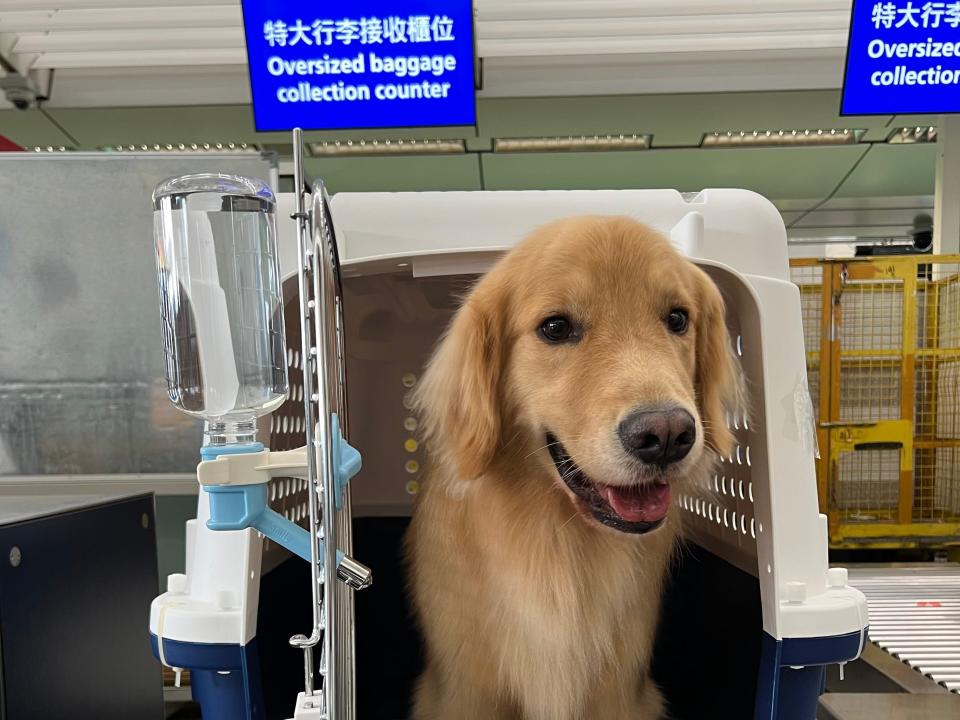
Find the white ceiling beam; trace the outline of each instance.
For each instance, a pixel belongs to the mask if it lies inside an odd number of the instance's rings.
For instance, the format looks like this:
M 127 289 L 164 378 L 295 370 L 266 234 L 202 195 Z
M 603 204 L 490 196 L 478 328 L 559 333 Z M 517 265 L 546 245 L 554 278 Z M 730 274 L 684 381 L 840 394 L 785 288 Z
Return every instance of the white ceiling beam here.
M 559 17 L 523 20 L 482 19 L 478 25 L 478 34 L 483 37 L 513 37 L 567 34 L 608 34 L 592 31 L 588 28 L 606 28 L 617 34 L 699 33 L 707 29 L 713 32 L 724 30 L 735 31 L 770 30 L 847 29 L 850 13 L 843 11 L 751 13 L 646 17 L 636 16 L 617 18 L 569 18 Z M 242 30 L 242 14 L 239 7 L 215 6 L 176 8 L 132 8 L 120 12 L 111 9 L 69 10 L 52 13 L 32 11 L 7 12 L 0 14 L 0 32 L 36 32 L 82 30 L 104 30 L 118 28 L 152 29 L 205 27 L 232 27 Z
M 762 5 L 754 0 L 476 0 L 479 55 L 487 59 L 485 96 L 678 91 L 823 88 L 839 86 L 849 21 L 849 0 L 780 0 Z M 249 94 L 240 0 L 143 0 L 0 0 L 0 46 L 24 72 L 60 69 L 52 102 L 79 105 L 127 104 L 125 93 L 141 104 L 156 93 L 174 103 L 181 78 L 193 76 L 194 97 L 202 98 L 207 91 L 216 102 L 233 102 Z M 321 2 L 311 14 L 325 14 Z M 217 79 L 225 78 L 221 93 Z
M 175 51 L 150 49 L 131 51 L 114 51 L 46 53 L 37 57 L 35 67 L 60 69 L 75 68 L 124 68 L 142 66 L 158 67 L 171 66 L 242 65 L 246 65 L 246 55 L 243 49 L 224 49 L 194 49 L 187 51 Z
M 738 53 L 747 51 L 798 50 L 838 50 L 847 40 L 844 32 L 814 34 L 775 33 L 705 36 L 662 36 L 642 38 L 594 38 L 590 37 L 534 40 L 524 39 L 482 40 L 478 43 L 480 55 L 486 59 L 534 57 L 548 58 L 611 55 Z M 35 55 L 35 68 L 119 67 L 246 64 L 246 53 L 242 45 L 211 47 L 209 43 L 184 44 L 179 48 L 171 49 L 167 41 L 158 40 L 148 43 L 144 42 L 137 48 L 121 48 L 62 51 L 50 51 Z
M 165 82 L 171 79 L 176 80 L 194 77 L 233 77 L 241 79 L 249 84 L 249 79 L 246 65 L 228 64 L 224 65 L 208 65 L 198 66 L 182 65 L 178 66 L 110 67 L 102 68 L 90 67 L 66 69 L 58 74 L 58 82 L 72 82 L 80 80 L 107 84 L 114 79 L 131 78 L 146 85 Z
M 760 7 L 755 0 L 476 0 L 475 6 L 481 20 L 564 18 L 612 18 L 757 13 Z M 180 8 L 230 7 L 239 10 L 240 0 L 176 0 L 169 5 L 159 0 L 0 0 L 0 11 L 66 12 L 76 10 L 154 8 L 167 10 L 174 18 Z M 774 15 L 787 12 L 818 12 L 841 11 L 849 14 L 850 0 L 778 0 L 770 6 L 769 14 Z
M 662 54 L 490 59 L 484 67 L 485 88 L 480 94 L 484 97 L 525 97 L 575 95 L 601 95 L 803 90 L 839 87 L 842 77 L 843 51 L 812 51 L 760 51 L 737 53 Z
M 803 51 L 682 54 L 493 59 L 486 64 L 484 97 L 520 97 L 609 94 L 797 90 L 839 87 L 843 66 L 843 51 Z M 50 107 L 166 106 L 249 103 L 249 83 L 245 64 L 147 67 L 88 67 L 59 70 Z
M 168 7 L 172 11 L 176 10 L 178 6 L 239 6 L 240 0 L 175 0 L 168 5 L 160 0 L 0 0 L 0 11 L 46 11 L 53 12 L 70 9 L 125 8 L 133 8 L 148 7 L 161 8 Z
M 29 76 L 30 71 L 34 66 L 37 59 L 36 55 L 17 52 L 15 48 L 17 40 L 17 35 L 5 33 L 0 33 L 0 56 L 10 65 L 15 69 L 17 73 L 25 77 Z
M 479 23 L 478 36 L 483 40 L 514 38 L 537 38 L 670 35 L 712 35 L 720 33 L 836 31 L 847 32 L 849 25 L 849 12 L 826 12 L 822 13 L 758 13 L 725 15 L 603 19 L 553 19 L 538 21 L 518 21 L 488 20 Z
M 758 12 L 762 6 L 755 0 L 476 0 L 476 7 L 480 20 L 514 20 L 552 18 L 578 18 L 582 19 L 754 13 Z M 841 11 L 850 12 L 850 0 L 777 0 L 767 6 L 770 14 L 789 12 L 818 12 Z
M 27 52 L 34 53 L 104 51 L 146 50 L 150 49 L 175 51 L 185 49 L 230 48 L 244 50 L 244 39 L 242 31 L 234 28 L 206 28 L 184 27 L 179 29 L 141 30 L 70 31 L 47 33 L 24 33 L 19 35 L 14 47 L 15 52 Z
M 59 71 L 50 107 L 106 107 L 175 106 L 230 104 L 250 103 L 250 88 L 245 66 L 234 65 L 227 67 L 211 65 L 202 67 L 126 68 L 104 69 L 76 69 Z
M 37 32 L 79 30 L 104 30 L 114 28 L 148 28 L 152 29 L 194 27 L 233 27 L 242 28 L 242 15 L 240 6 L 151 7 L 118 9 L 71 9 L 54 12 L 44 11 L 0 11 L 0 32 Z
M 776 12 L 758 12 L 754 5 L 749 12 L 726 12 L 719 9 L 711 14 L 679 13 L 647 15 L 636 6 L 627 15 L 579 17 L 554 12 L 527 18 L 504 18 L 494 13 L 481 16 L 478 25 L 479 34 L 515 35 L 551 33 L 553 29 L 601 25 L 637 28 L 644 34 L 659 32 L 676 32 L 675 27 L 693 30 L 714 29 L 714 22 L 733 29 L 848 28 L 849 10 L 790 11 L 779 8 Z M 132 8 L 69 9 L 57 11 L 13 11 L 0 13 L 0 30 L 22 32 L 85 29 L 95 30 L 116 27 L 153 28 L 214 26 L 242 27 L 242 15 L 239 4 L 214 6 L 202 5 L 174 7 L 157 6 Z M 678 5 L 674 10 L 685 9 Z
M 528 39 L 478 40 L 479 55 L 485 58 L 523 57 L 577 56 L 618 54 L 735 52 L 773 50 L 834 49 L 844 47 L 847 40 L 846 32 L 800 33 L 766 33 L 689 36 L 662 36 L 639 38 L 588 37 L 534 40 Z
M 648 44 L 651 38 L 685 38 L 686 42 L 700 38 L 723 38 L 724 48 L 712 47 L 703 49 L 736 49 L 740 47 L 755 47 L 754 38 L 765 36 L 780 38 L 787 32 L 793 36 L 793 47 L 823 47 L 822 42 L 816 38 L 826 35 L 834 38 L 836 47 L 845 43 L 845 29 L 822 23 L 811 26 L 800 21 L 779 25 L 767 22 L 751 23 L 731 22 L 732 18 L 717 17 L 701 23 L 671 20 L 660 22 L 631 21 L 592 23 L 581 23 L 577 21 L 557 21 L 532 27 L 528 24 L 489 23 L 483 26 L 479 42 L 482 50 L 504 46 L 520 48 L 533 44 L 543 48 L 543 43 L 563 44 L 566 49 L 562 54 L 583 54 L 585 44 L 595 45 L 595 51 L 604 54 L 621 51 L 619 47 L 612 49 L 605 47 L 616 40 Z M 180 28 L 150 28 L 20 33 L 13 51 L 22 53 L 65 52 L 108 49 L 113 50 L 215 48 L 244 48 L 244 39 L 241 27 L 197 27 L 187 24 Z M 698 32 L 703 28 L 711 28 L 709 33 Z M 503 50 L 497 50 L 495 56 L 503 56 Z

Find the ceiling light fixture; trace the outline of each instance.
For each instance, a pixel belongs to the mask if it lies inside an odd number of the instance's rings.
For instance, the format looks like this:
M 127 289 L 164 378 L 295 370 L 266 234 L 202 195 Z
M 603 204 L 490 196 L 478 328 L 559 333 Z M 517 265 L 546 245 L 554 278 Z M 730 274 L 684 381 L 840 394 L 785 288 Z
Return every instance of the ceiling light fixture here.
M 887 144 L 908 144 L 931 143 L 937 142 L 937 128 L 934 126 L 919 126 L 915 127 L 904 127 L 895 129 L 886 139 Z
M 700 148 L 756 147 L 853 145 L 860 143 L 866 129 L 814 129 L 731 131 L 707 133 L 701 139 Z
M 100 150 L 107 152 L 129 152 L 152 153 L 159 152 L 163 153 L 178 152 L 219 153 L 257 153 L 261 151 L 258 145 L 247 143 L 138 143 L 136 144 L 122 144 L 101 147 Z
M 466 152 L 465 142 L 461 140 L 447 139 L 416 139 L 374 140 L 362 139 L 358 140 L 340 140 L 308 143 L 310 154 L 317 157 L 330 156 L 364 156 L 387 155 L 449 154 L 462 154 Z
M 504 138 L 494 139 L 493 148 L 495 152 L 588 152 L 627 151 L 646 150 L 651 147 L 652 135 L 642 134 L 609 135 L 589 135 L 558 137 Z

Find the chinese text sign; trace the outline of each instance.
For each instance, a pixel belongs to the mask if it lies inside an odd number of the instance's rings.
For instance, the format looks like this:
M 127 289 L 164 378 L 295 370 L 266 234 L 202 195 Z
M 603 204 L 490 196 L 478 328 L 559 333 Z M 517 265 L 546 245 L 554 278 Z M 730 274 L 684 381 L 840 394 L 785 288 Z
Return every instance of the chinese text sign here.
M 925 0 L 854 0 L 841 111 L 843 115 L 872 114 L 908 114 L 960 112 L 960 0 L 933 2 Z
M 242 4 L 256 128 L 260 131 L 288 130 L 293 128 L 320 129 L 470 125 L 475 123 L 474 52 L 472 0 L 354 0 L 338 3 L 294 1 L 243 0 Z

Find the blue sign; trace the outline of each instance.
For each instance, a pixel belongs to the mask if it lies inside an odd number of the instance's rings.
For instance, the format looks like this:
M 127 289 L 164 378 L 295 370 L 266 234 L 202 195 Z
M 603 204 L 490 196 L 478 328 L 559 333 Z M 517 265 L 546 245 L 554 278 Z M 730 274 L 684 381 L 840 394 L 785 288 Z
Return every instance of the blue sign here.
M 256 129 L 260 131 L 288 130 L 297 127 L 314 130 L 475 125 L 475 92 L 472 0 L 343 0 L 339 2 L 242 0 L 246 41 Z
M 960 1 L 932 2 L 925 0 L 855 0 L 853 6 L 841 108 L 841 115 L 946 113 L 960 112 Z

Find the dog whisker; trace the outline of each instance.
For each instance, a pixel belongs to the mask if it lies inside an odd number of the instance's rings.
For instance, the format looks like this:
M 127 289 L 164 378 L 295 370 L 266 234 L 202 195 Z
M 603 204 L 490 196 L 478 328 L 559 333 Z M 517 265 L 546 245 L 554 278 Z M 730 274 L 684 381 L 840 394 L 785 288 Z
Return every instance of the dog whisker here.
M 515 441 L 521 436 L 523 430 L 518 430 L 507 442 L 503 444 L 501 450 L 505 450 Z
M 578 515 L 575 511 L 568 519 L 557 528 L 556 532 L 558 533 L 565 527 Z
M 578 470 L 579 469 L 575 468 L 571 470 L 566 472 L 562 475 L 561 474 L 561 479 L 565 481 L 569 478 L 574 476 L 578 471 Z
M 526 455 L 524 455 L 522 459 L 526 459 L 539 452 L 542 450 L 548 449 L 552 446 L 558 446 L 562 444 L 558 441 L 555 441 L 542 446 L 535 449 L 531 452 Z
M 526 459 L 534 455 L 542 450 L 548 449 L 552 446 L 562 446 L 561 440 L 555 440 L 555 441 L 536 448 L 529 453 L 524 455 L 522 459 Z M 575 442 L 585 438 L 585 435 L 573 435 L 566 438 L 568 442 Z

